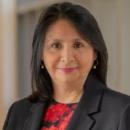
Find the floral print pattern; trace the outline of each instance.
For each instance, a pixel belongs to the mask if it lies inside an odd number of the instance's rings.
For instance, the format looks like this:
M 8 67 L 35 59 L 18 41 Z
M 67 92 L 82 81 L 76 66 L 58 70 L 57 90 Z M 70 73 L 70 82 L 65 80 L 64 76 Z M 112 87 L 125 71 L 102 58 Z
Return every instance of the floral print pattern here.
M 54 100 L 52 104 L 51 102 L 51 104 L 48 108 L 43 118 L 43 125 L 41 130 L 64 130 L 66 129 L 68 122 L 69 124 L 70 118 L 71 118 L 74 111 L 77 105 L 77 103 L 66 104 L 57 102 L 55 101 Z

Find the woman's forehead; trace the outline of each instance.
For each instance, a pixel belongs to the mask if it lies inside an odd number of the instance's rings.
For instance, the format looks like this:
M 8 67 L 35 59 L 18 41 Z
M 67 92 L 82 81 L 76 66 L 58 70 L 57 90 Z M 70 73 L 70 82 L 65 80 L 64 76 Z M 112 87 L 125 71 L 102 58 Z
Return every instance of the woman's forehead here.
M 46 39 L 57 39 L 62 38 L 62 39 L 66 38 L 81 39 L 82 39 L 82 38 L 75 27 L 74 26 L 74 25 L 67 20 L 61 19 L 62 20 L 58 20 L 49 27 L 46 33 Z

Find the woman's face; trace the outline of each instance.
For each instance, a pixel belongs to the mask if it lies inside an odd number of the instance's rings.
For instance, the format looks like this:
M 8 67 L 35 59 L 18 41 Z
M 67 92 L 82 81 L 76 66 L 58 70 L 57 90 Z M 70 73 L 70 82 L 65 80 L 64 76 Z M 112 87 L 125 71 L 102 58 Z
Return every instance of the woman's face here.
M 60 19 L 51 25 L 48 30 L 45 37 L 45 43 L 44 43 L 42 59 L 47 70 L 51 78 L 53 83 L 58 83 L 65 82 L 65 83 L 69 82 L 73 83 L 79 81 L 85 81 L 85 80 L 93 65 L 94 60 L 96 59 L 96 55 L 93 49 L 79 34 L 75 28 L 70 22 L 66 20 Z

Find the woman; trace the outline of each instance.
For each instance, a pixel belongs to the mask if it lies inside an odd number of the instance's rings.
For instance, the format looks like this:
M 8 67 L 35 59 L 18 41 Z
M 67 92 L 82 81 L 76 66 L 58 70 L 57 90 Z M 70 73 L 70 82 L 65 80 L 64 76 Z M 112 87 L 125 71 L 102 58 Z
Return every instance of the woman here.
M 13 104 L 8 113 L 8 115 L 4 125 L 4 130 L 130 130 L 130 97 L 114 91 L 108 88 L 106 84 L 107 72 L 107 61 L 108 59 L 106 46 L 99 28 L 97 23 L 95 19 L 89 11 L 83 7 L 68 2 L 52 4 L 45 12 L 41 14 L 38 24 L 35 31 L 33 41 L 32 64 L 32 87 L 33 91 L 32 95 Z

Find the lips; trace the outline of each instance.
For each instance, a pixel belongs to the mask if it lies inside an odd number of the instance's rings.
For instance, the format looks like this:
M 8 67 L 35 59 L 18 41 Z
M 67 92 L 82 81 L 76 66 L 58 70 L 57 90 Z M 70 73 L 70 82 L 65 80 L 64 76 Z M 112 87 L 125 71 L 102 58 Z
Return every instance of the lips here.
M 68 68 L 64 67 L 66 68 L 57 68 L 63 71 L 63 72 L 67 72 L 65 73 L 71 72 L 77 69 L 79 67 L 66 67 Z

